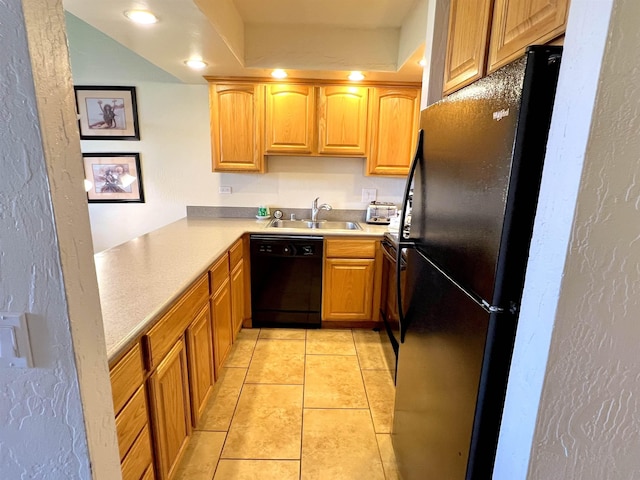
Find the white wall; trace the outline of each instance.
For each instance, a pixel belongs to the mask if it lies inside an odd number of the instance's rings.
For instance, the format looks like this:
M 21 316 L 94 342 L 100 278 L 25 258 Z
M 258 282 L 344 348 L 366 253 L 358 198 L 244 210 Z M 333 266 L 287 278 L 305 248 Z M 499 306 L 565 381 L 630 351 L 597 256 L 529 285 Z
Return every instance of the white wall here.
M 637 113 L 639 108 L 636 69 L 640 64 L 637 29 L 633 21 L 640 13 L 635 1 L 572 1 L 563 61 L 529 265 L 494 477 L 503 479 L 528 478 L 578 478 L 582 479 L 635 478 L 640 466 L 629 450 L 638 451 L 638 439 L 628 433 L 637 431 L 638 404 L 634 399 L 640 392 L 636 380 L 640 369 L 637 354 L 639 305 L 633 293 L 638 293 L 638 248 L 634 243 L 640 233 L 637 209 L 638 139 Z M 614 2 L 618 11 L 611 18 Z M 543 378 L 546 387 L 541 401 Z
M 20 0 L 8 0 L 0 9 L 2 36 L 0 83 L 0 158 L 3 169 L 0 184 L 0 312 L 26 313 L 35 368 L 0 367 L 0 478 L 5 479 L 45 479 L 58 480 L 100 478 L 119 479 L 120 471 L 110 386 L 87 212 L 82 185 L 79 144 L 73 105 L 73 96 L 61 2 L 53 0 L 30 0 L 23 5 Z
M 404 185 L 404 179 L 364 176 L 365 160 L 352 158 L 268 157 L 266 174 L 211 173 L 211 160 L 207 85 L 183 85 L 170 76 L 73 16 L 67 14 L 73 75 L 75 85 L 89 84 L 136 86 L 140 125 L 141 141 L 81 141 L 83 152 L 140 152 L 146 204 L 89 204 L 95 252 L 116 245 L 185 216 L 187 205 L 256 206 L 266 204 L 272 207 L 308 208 L 315 196 L 339 209 L 364 209 L 366 204 L 361 201 L 361 188 L 377 188 L 379 200 L 400 203 Z M 222 185 L 232 187 L 232 195 L 220 195 L 217 188 Z
M 640 107 L 640 34 L 637 27 L 640 16 L 640 4 L 635 0 L 614 0 L 593 117 L 570 242 L 533 446 L 529 475 L 530 479 L 571 478 L 587 480 L 640 478 L 640 437 L 637 432 L 640 414 L 640 359 L 638 352 L 640 341 Z

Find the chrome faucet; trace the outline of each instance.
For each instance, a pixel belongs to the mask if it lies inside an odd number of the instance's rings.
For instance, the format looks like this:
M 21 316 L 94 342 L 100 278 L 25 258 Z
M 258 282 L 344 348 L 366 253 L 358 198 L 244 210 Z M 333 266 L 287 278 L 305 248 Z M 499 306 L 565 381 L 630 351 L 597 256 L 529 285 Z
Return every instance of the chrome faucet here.
M 331 205 L 325 203 L 318 206 L 318 203 L 319 197 L 318 197 L 313 200 L 312 204 L 311 215 L 311 221 L 314 222 L 318 222 L 317 217 L 319 210 L 326 210 L 328 211 L 332 209 Z

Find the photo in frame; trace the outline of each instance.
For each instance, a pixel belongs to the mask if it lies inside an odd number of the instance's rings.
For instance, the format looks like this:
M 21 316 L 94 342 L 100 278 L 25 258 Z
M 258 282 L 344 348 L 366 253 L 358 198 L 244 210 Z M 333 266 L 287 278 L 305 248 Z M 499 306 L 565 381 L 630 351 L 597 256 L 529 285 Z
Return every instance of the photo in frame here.
M 84 153 L 83 158 L 85 177 L 85 186 L 89 203 L 113 203 L 128 202 L 145 203 L 142 181 L 142 173 L 140 165 L 140 153 Z
M 80 140 L 140 140 L 138 120 L 136 94 L 135 87 L 113 86 L 74 86 L 78 116 L 80 136 Z

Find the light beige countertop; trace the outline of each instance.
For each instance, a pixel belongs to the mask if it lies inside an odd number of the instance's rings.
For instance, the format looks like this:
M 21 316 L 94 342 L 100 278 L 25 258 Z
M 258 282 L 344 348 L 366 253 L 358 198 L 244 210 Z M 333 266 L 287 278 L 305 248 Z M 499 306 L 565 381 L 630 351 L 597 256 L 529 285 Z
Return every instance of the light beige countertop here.
M 95 259 L 108 359 L 112 360 L 119 356 L 137 338 L 152 326 L 154 320 L 194 281 L 201 275 L 240 237 L 245 233 L 284 234 L 309 234 L 327 236 L 343 235 L 356 236 L 382 236 L 388 227 L 380 225 L 370 225 L 360 222 L 363 230 L 334 230 L 328 231 L 266 228 L 268 220 L 259 221 L 251 219 L 224 219 L 187 217 L 125 243 L 96 254 Z

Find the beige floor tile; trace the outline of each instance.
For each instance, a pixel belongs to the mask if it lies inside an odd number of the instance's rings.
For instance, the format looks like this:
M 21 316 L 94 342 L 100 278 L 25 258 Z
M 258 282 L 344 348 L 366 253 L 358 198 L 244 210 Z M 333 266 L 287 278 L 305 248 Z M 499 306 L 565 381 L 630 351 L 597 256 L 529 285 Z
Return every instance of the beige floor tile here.
M 184 456 L 174 478 L 177 480 L 211 480 L 215 470 L 226 436 L 226 432 L 207 432 L 195 431 L 192 436 Z
M 259 337 L 261 330 L 260 328 L 242 328 L 237 337 L 239 339 L 256 339 Z
M 386 480 L 400 480 L 400 476 L 397 467 L 395 455 L 392 444 L 391 435 L 389 434 L 377 434 L 376 437 L 381 457 L 386 478 Z
M 391 433 L 393 418 L 395 395 L 395 388 L 392 377 L 391 372 L 383 370 L 362 370 L 362 374 L 368 401 L 376 433 Z
M 238 335 L 224 364 L 225 367 L 231 367 L 248 368 L 257 340 L 259 333 L 259 329 L 252 329 L 248 330 L 241 330 Z
M 245 384 L 243 388 L 221 458 L 242 459 L 300 459 L 302 411 L 302 397 L 303 387 L 299 385 L 265 385 Z
M 337 330 L 322 329 L 318 330 L 308 330 L 307 335 L 306 354 L 349 355 L 355 355 L 356 353 L 352 334 L 350 329 L 342 330 Z
M 305 340 L 259 339 L 255 348 L 245 382 L 246 383 L 281 384 L 296 384 L 300 385 L 304 383 Z
M 321 355 L 306 355 L 304 399 L 304 408 L 369 408 L 360 371 L 356 356 Z
M 368 330 L 353 330 L 353 336 L 361 369 L 370 369 L 391 370 L 394 366 L 388 365 L 385 354 L 382 341 L 380 337 L 380 332 Z
M 301 340 L 305 340 L 306 336 L 306 330 L 304 329 L 273 328 L 262 328 L 260 330 L 259 339 L 280 339 Z
M 299 480 L 300 461 L 295 460 L 227 460 L 223 459 L 219 463 L 214 480 Z
M 215 384 L 207 406 L 204 411 L 198 424 L 197 430 L 220 431 L 227 431 L 229 427 L 243 384 L 247 372 L 247 368 L 228 368 L 226 367 L 222 369 L 221 375 Z
M 305 480 L 327 479 L 336 480 L 385 480 L 383 469 L 369 410 L 345 410 L 341 409 L 319 410 L 305 408 L 304 413 L 302 447 L 301 478 Z

